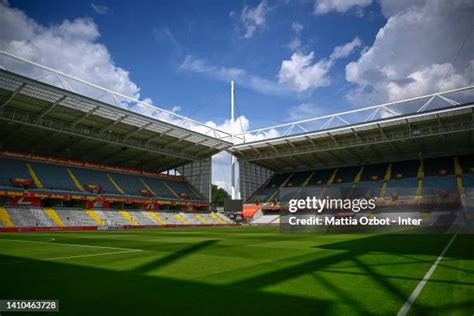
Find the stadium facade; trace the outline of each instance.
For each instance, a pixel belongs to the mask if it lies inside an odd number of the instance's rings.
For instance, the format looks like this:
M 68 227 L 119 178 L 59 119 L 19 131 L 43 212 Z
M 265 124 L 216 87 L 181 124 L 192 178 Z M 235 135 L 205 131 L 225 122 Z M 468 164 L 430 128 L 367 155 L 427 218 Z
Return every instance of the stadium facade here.
M 0 210 L 1 228 L 96 226 L 195 225 L 227 224 L 228 219 L 209 212 L 212 170 L 211 157 L 232 145 L 230 134 L 154 106 L 117 93 L 6 53 L 2 52 L 2 65 L 6 65 L 0 71 L 0 144 L 0 197 L 3 206 Z M 20 70 L 12 73 L 11 68 Z M 176 170 L 172 175 L 168 170 Z
M 278 209 L 287 204 L 290 199 L 303 199 L 308 196 L 344 199 L 377 198 L 377 205 L 399 212 L 401 208 L 417 212 L 416 216 L 428 219 L 432 214 L 428 211 L 438 205 L 444 205 L 446 210 L 462 207 L 467 210 L 472 203 L 474 176 L 474 136 L 473 113 L 474 87 L 466 87 L 458 89 L 359 109 L 251 131 L 237 136 L 252 140 L 232 146 L 229 151 L 240 159 L 242 197 L 247 201 L 244 216 L 258 218 L 259 223 L 275 223 L 279 221 Z M 283 135 L 276 138 L 265 138 L 275 134 Z M 459 213 L 463 219 L 471 215 Z M 431 223 L 439 218 L 430 218 Z
M 277 223 L 279 215 L 274 213 L 290 199 L 308 196 L 351 198 L 377 197 L 380 205 L 386 207 L 419 206 L 436 205 L 470 205 L 474 191 L 474 87 L 467 87 L 251 131 L 235 135 L 81 80 L 1 51 L 2 68 L 0 72 L 0 200 L 0 229 L 15 229 L 26 227 L 78 227 L 192 225 L 214 225 L 231 223 L 228 218 L 210 211 L 210 193 L 212 174 L 211 156 L 226 150 L 238 159 L 238 167 L 235 186 L 246 203 L 244 215 L 262 223 Z M 281 135 L 273 139 L 268 135 Z

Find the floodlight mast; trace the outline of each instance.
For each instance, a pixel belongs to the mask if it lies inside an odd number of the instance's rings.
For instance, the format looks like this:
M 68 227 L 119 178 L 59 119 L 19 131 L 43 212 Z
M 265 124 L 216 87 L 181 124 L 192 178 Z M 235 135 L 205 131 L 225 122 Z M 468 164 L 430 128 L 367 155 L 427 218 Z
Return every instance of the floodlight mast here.
M 238 174 L 238 165 L 236 157 L 233 155 L 231 155 L 231 198 L 234 199 L 240 199 L 240 190 L 238 180 L 235 175 Z M 234 143 L 235 132 L 234 121 L 235 123 L 234 110 L 234 81 L 231 81 L 231 142 Z

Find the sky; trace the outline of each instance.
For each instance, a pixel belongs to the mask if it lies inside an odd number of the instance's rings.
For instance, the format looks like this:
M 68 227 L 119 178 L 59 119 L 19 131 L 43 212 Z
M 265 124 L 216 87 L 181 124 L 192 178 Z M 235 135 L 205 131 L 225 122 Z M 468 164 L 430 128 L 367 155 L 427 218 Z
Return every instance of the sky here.
M 474 82 L 474 2 L 470 0 L 290 0 L 227 1 L 210 0 L 144 1 L 66 1 L 54 0 L 30 1 L 0 0 L 0 49 L 7 51 L 129 96 L 145 100 L 163 108 L 225 130 L 230 131 L 230 81 L 235 80 L 236 87 L 237 132 L 293 121 L 469 85 Z M 226 153 L 213 157 L 213 182 L 229 190 L 230 158 Z

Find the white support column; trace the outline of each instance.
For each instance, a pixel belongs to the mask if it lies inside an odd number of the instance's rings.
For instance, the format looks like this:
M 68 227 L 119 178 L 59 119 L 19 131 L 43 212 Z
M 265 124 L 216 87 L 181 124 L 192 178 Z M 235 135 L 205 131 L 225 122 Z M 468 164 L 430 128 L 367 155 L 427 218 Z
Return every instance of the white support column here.
M 239 174 L 238 162 L 235 156 L 231 154 L 231 199 L 240 199 L 240 189 L 238 176 Z M 235 131 L 235 127 L 234 104 L 234 81 L 231 81 L 231 136 L 231 142 L 234 143 Z

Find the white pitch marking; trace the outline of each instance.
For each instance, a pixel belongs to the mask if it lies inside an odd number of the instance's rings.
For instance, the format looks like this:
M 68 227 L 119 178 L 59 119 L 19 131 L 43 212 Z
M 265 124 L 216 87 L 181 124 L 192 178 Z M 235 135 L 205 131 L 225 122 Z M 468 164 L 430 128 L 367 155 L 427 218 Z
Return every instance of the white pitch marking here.
M 58 245 L 76 247 L 85 247 L 96 248 L 107 249 L 128 250 L 141 251 L 140 249 L 124 248 L 115 247 L 101 246 L 88 245 L 78 244 L 70 244 L 62 243 L 50 242 L 38 241 L 22 240 L 12 239 L 0 238 L 0 241 L 12 241 L 16 242 L 35 243 L 39 244 Z
M 130 250 L 113 252 L 105 253 L 93 254 L 81 255 L 69 256 L 50 258 L 43 258 L 45 259 L 40 258 L 38 259 L 34 258 L 27 260 L 23 260 L 15 261 L 0 263 L 0 265 L 14 264 L 21 263 L 29 262 L 44 261 L 50 261 L 66 259 L 72 259 L 88 257 L 103 256 L 108 255 L 121 254 L 137 252 L 143 251 L 141 249 L 137 249 L 135 250 Z
M 420 293 L 423 289 L 427 282 L 429 280 L 436 269 L 440 262 L 458 234 L 459 229 L 450 240 L 434 263 L 417 286 L 408 299 L 399 311 L 397 316 L 405 316 L 408 312 Z

